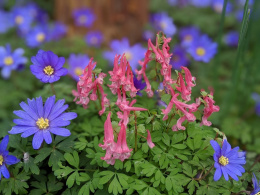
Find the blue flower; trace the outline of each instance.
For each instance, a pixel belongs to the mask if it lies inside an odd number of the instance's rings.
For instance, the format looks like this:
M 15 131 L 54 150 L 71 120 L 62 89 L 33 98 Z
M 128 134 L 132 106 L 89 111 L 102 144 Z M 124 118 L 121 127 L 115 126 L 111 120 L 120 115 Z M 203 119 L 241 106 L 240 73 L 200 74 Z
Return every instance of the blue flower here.
M 149 39 L 153 40 L 155 37 L 155 33 L 153 31 L 149 30 L 145 30 L 143 33 L 143 36 L 144 40 L 148 41 Z
M 254 93 L 253 92 L 252 97 L 256 103 L 255 109 L 256 115 L 260 116 L 260 95 L 256 93 Z
M 132 46 L 130 46 L 129 41 L 127 38 L 123 38 L 122 41 L 118 40 L 115 40 L 111 41 L 110 46 L 112 50 L 113 51 L 107 51 L 103 53 L 103 57 L 108 60 L 109 60 L 110 63 L 113 64 L 115 55 L 117 54 L 122 55 L 124 52 L 126 57 L 126 58 L 129 62 L 133 70 L 137 69 L 138 65 L 139 65 L 138 61 L 143 59 L 146 51 L 147 50 L 140 45 L 142 44 L 136 44 Z
M 193 6 L 200 7 L 206 7 L 211 5 L 212 0 L 190 0 L 190 2 Z
M 102 32 L 98 31 L 92 31 L 88 32 L 85 38 L 87 45 L 95 47 L 98 47 L 96 48 L 100 47 L 103 41 L 103 36 Z
M 4 33 L 8 31 L 12 26 L 13 28 L 13 24 L 11 20 L 11 15 L 8 13 L 1 10 L 0 11 L 0 33 Z
M 85 69 L 88 64 L 90 59 L 87 55 L 83 54 L 77 54 L 79 55 L 74 54 L 70 54 L 68 61 L 69 66 L 68 71 L 69 74 L 77 81 L 79 81 L 79 76 L 83 74 L 83 70 Z
M 134 74 L 133 82 L 134 80 L 134 85 L 137 90 L 139 90 L 136 94 L 140 96 L 142 96 L 142 93 L 140 91 L 144 89 L 146 87 L 146 83 L 144 82 L 142 82 L 141 78 L 139 81 L 135 75 Z
M 9 78 L 12 70 L 17 70 L 19 66 L 19 65 L 23 65 L 27 62 L 27 58 L 23 56 L 24 52 L 25 51 L 21 48 L 16 49 L 12 52 L 11 48 L 9 44 L 7 44 L 6 47 L 0 47 L 0 67 L 2 67 L 2 69 L 1 73 L 3 78 Z
M 76 118 L 77 114 L 73 112 L 63 113 L 68 107 L 67 103 L 64 106 L 65 100 L 58 100 L 55 104 L 55 96 L 50 96 L 46 101 L 43 106 L 42 96 L 31 100 L 27 98 L 28 106 L 25 102 L 21 102 L 20 105 L 23 110 L 14 111 L 14 114 L 21 118 L 12 120 L 16 125 L 8 132 L 11 134 L 17 134 L 22 133 L 20 137 L 26 138 L 34 134 L 33 140 L 32 141 L 32 145 L 34 149 L 39 149 L 44 139 L 47 144 L 52 143 L 52 138 L 51 133 L 57 135 L 61 136 L 66 137 L 71 135 L 70 131 L 63 127 L 69 125 L 71 120 Z
M 43 43 L 47 41 L 48 41 L 49 37 L 48 36 L 48 31 L 46 27 L 44 26 L 35 26 L 35 27 L 30 30 L 30 31 L 26 36 L 26 42 L 29 47 L 33 48 L 38 47 Z
M 195 42 L 188 48 L 187 52 L 197 61 L 202 61 L 206 63 L 208 63 L 214 56 L 217 52 L 217 43 L 212 42 L 210 38 L 206 35 L 204 35 L 199 38 L 200 39 L 195 40 Z
M 73 12 L 73 15 L 76 25 L 79 26 L 91 27 L 93 23 L 95 20 L 95 16 L 92 10 L 90 9 L 85 8 L 81 9 L 78 9 Z
M 239 32 L 235 31 L 231 31 L 229 32 L 224 36 L 224 40 L 227 45 L 233 47 L 237 47 L 239 39 Z
M 251 193 L 250 195 L 258 195 L 260 191 L 260 181 L 259 183 L 254 173 L 253 174 L 252 181 L 254 189 Z
M 56 41 L 60 39 L 66 35 L 67 31 L 67 26 L 65 24 L 58 22 L 53 23 L 51 26 L 49 26 L 48 30 L 48 34 L 49 40 L 53 40 Z
M 9 140 L 9 135 L 6 135 L 2 140 L 0 144 L 0 181 L 2 177 L 2 174 L 6 179 L 10 178 L 10 174 L 6 166 L 7 165 L 12 165 L 18 163 L 20 160 L 16 158 L 16 157 L 12 155 L 8 155 L 9 151 L 7 151 L 7 147 Z
M 189 62 L 188 58 L 187 58 L 185 50 L 179 46 L 175 46 L 173 51 L 173 55 L 170 62 L 173 66 L 174 69 L 180 70 L 181 66 L 187 66 Z
M 228 143 L 226 139 L 224 139 L 222 149 L 216 141 L 212 140 L 210 142 L 215 152 L 214 155 L 214 159 L 215 163 L 214 165 L 216 169 L 214 176 L 214 181 L 218 181 L 221 177 L 223 175 L 225 179 L 225 180 L 229 181 L 229 176 L 233 178 L 233 179 L 237 181 L 239 180 L 237 176 L 242 176 L 242 173 L 246 172 L 245 171 L 245 170 L 241 165 L 247 164 L 246 163 L 245 157 L 238 152 L 239 148 L 240 147 L 236 147 L 232 149 L 231 150 L 231 145 Z
M 64 68 L 63 67 L 63 66 L 65 62 L 65 58 L 63 57 L 59 57 L 51 51 L 47 51 L 39 50 L 36 56 L 32 56 L 31 60 L 33 64 L 30 67 L 32 74 L 33 74 L 40 80 L 44 83 L 52 83 L 59 80 L 61 76 L 65 76 L 68 72 L 68 70 Z
M 23 34 L 25 34 L 30 30 L 31 26 L 32 23 L 34 18 L 33 17 L 29 9 L 25 7 L 15 7 L 12 11 L 12 18 L 13 22 L 19 29 Z
M 212 4 L 212 8 L 218 13 L 222 13 L 223 6 L 224 4 L 224 0 L 213 0 Z M 230 14 L 228 13 L 232 12 L 233 8 L 232 4 L 229 2 L 227 4 L 226 10 L 226 14 Z
M 170 17 L 169 17 L 167 13 L 163 12 L 159 13 L 156 13 L 152 15 L 152 22 L 154 26 L 157 30 L 162 31 L 166 36 L 170 36 L 170 37 L 174 35 L 175 34 L 177 30 L 175 24 L 174 26 L 173 19 Z
M 187 48 L 192 45 L 194 41 L 198 39 L 200 36 L 200 32 L 198 28 L 194 27 L 186 27 L 181 29 L 179 35 L 181 42 L 181 46 Z

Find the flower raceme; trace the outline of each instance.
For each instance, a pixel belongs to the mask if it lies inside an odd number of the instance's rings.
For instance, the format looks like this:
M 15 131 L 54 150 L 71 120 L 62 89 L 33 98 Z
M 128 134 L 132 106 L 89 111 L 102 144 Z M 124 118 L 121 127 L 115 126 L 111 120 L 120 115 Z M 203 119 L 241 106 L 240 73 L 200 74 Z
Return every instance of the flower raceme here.
M 75 97 L 74 101 L 77 101 L 76 103 L 81 105 L 86 109 L 90 100 L 95 101 L 96 101 L 98 97 L 97 93 L 98 89 L 101 94 L 101 105 L 102 107 L 99 113 L 101 115 L 104 113 L 106 108 L 109 104 L 109 100 L 106 98 L 107 94 L 105 94 L 102 86 L 103 82 L 103 80 L 106 76 L 107 75 L 103 73 L 99 73 L 97 77 L 93 71 L 96 65 L 96 62 L 93 62 L 93 58 L 91 58 L 88 65 L 86 67 L 83 71 L 83 75 L 79 76 L 79 80 L 77 84 L 77 91 L 73 90 L 72 93 Z
M 55 104 L 55 96 L 50 96 L 46 101 L 44 105 L 41 97 L 36 98 L 31 100 L 29 99 L 27 100 L 28 104 L 21 102 L 20 105 L 23 110 L 14 111 L 14 114 L 21 118 L 19 119 L 14 119 L 15 126 L 8 132 L 11 134 L 17 134 L 22 133 L 20 137 L 26 138 L 32 135 L 34 135 L 32 143 L 34 149 L 39 149 L 44 139 L 47 144 L 52 143 L 52 138 L 51 133 L 57 135 L 66 137 L 71 135 L 69 130 L 63 127 L 69 125 L 71 120 L 76 118 L 77 114 L 73 112 L 63 113 L 68 107 L 67 103 L 64 106 L 65 100 L 58 100 Z

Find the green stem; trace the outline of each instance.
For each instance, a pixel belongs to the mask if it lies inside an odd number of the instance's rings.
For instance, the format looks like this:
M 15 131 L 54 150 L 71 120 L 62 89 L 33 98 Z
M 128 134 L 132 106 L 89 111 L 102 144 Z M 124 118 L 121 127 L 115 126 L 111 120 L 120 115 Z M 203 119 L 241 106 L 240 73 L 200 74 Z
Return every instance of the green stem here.
M 53 83 L 50 83 L 51 88 L 53 95 L 57 96 L 56 95 L 56 91 L 55 91 Z
M 99 87 L 97 90 L 97 93 L 100 105 L 100 106 L 102 110 L 101 98 L 100 99 Z
M 204 176 L 196 179 L 194 179 L 199 181 L 204 179 L 210 172 L 213 168 L 214 166 L 214 164 L 213 164 L 208 171 Z

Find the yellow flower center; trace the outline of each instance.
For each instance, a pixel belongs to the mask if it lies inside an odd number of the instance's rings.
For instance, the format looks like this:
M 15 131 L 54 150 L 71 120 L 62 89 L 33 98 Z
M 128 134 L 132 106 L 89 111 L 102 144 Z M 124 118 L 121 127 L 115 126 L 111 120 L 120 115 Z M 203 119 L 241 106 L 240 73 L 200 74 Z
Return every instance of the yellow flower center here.
M 0 155 L 0 165 L 2 165 L 4 160 L 2 155 Z
M 16 16 L 15 18 L 15 22 L 16 24 L 20 24 L 23 23 L 24 19 L 22 16 Z
M 254 195 L 260 195 L 260 192 L 259 192 Z
M 227 157 L 221 156 L 219 159 L 219 163 L 224 166 L 225 166 L 230 163 L 229 162 L 229 161 Z
M 204 48 L 200 47 L 199 48 L 198 47 L 196 51 L 197 55 L 202 56 L 204 56 L 206 52 Z
M 4 63 L 7 67 L 8 66 L 12 65 L 14 61 L 13 62 L 13 58 L 9 56 L 10 57 L 5 57 L 4 59 Z
M 191 35 L 187 35 L 183 38 L 187 41 L 191 41 L 192 40 L 192 36 Z
M 39 42 L 43 42 L 45 39 L 45 34 L 43 33 L 38 33 L 36 37 L 36 40 Z
M 39 129 L 45 129 L 49 127 L 49 120 L 47 118 L 45 119 L 41 117 L 41 118 L 38 119 L 36 123 Z
M 49 76 L 53 74 L 54 73 L 54 69 L 49 65 L 50 66 L 46 66 L 44 69 L 45 74 L 49 75 Z
M 83 24 L 84 23 L 87 21 L 87 17 L 84 15 L 83 15 L 79 17 L 79 22 Z
M 165 22 L 161 22 L 160 25 L 162 29 L 165 29 L 167 27 L 167 23 Z
M 83 74 L 83 72 L 82 68 L 78 67 L 76 69 L 75 67 L 74 73 L 79 76 Z
M 127 60 L 131 60 L 132 59 L 132 55 L 131 52 L 125 52 L 125 56 Z

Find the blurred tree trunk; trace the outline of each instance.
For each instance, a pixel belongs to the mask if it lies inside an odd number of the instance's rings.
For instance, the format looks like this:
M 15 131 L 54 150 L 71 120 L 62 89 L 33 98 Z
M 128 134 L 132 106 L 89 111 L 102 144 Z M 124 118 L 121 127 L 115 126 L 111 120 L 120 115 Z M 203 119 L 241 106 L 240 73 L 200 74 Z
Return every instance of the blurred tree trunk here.
M 145 25 L 148 20 L 149 15 L 148 8 L 149 4 L 148 3 L 149 0 L 55 0 L 55 16 L 57 20 L 62 22 L 69 26 L 69 36 L 76 34 L 80 34 L 84 35 L 87 31 L 92 30 L 100 30 L 104 33 L 105 41 L 108 42 L 113 39 L 117 38 L 128 37 L 131 43 L 139 41 L 142 37 L 143 26 Z M 74 21 L 72 16 L 73 10 L 77 9 L 80 8 L 92 8 L 96 16 L 96 20 L 91 28 L 80 27 L 74 26 Z

